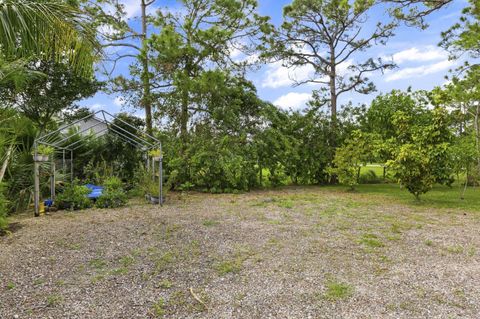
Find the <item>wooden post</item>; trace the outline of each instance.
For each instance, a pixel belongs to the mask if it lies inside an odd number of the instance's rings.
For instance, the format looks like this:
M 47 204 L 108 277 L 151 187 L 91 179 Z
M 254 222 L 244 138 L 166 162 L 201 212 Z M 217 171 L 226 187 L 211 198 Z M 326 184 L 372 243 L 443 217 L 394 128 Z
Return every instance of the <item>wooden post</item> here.
M 34 163 L 34 203 L 35 207 L 34 216 L 37 217 L 40 215 L 39 209 L 40 199 L 40 194 L 39 175 L 39 167 L 40 163 L 36 161 Z

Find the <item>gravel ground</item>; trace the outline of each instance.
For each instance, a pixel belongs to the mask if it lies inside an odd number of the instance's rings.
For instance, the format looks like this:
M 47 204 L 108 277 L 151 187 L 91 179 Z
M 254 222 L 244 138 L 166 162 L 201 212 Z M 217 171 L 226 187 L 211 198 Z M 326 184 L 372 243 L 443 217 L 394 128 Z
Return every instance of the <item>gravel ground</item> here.
M 19 217 L 18 221 L 22 227 L 10 235 L 0 237 L 0 318 L 329 318 L 480 318 L 480 212 L 427 208 L 396 203 L 379 196 L 375 197 L 318 187 L 292 188 L 235 195 L 173 194 L 165 207 L 160 207 L 138 203 L 120 209 L 54 213 L 40 218 Z

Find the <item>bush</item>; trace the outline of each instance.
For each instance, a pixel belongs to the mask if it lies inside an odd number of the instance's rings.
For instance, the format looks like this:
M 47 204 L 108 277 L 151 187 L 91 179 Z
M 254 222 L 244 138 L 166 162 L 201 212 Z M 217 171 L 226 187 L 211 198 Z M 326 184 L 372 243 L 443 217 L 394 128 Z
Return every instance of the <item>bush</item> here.
M 68 185 L 64 188 L 63 192 L 58 195 L 56 199 L 59 208 L 68 209 L 79 210 L 88 208 L 92 206 L 92 202 L 87 196 L 91 191 L 86 186 L 82 186 L 75 184 L 77 183 L 73 183 Z
M 99 208 L 115 208 L 123 206 L 127 203 L 127 196 L 122 187 L 123 185 L 121 180 L 117 177 L 113 176 L 108 178 L 104 182 L 104 189 L 101 196 L 96 200 L 95 206 Z
M 124 206 L 127 202 L 127 196 L 125 192 L 123 190 L 119 189 L 105 189 L 101 196 L 96 200 L 95 206 L 99 208 L 115 208 Z
M 122 190 L 123 186 L 122 182 L 119 177 L 113 176 L 104 180 L 103 185 L 106 190 Z

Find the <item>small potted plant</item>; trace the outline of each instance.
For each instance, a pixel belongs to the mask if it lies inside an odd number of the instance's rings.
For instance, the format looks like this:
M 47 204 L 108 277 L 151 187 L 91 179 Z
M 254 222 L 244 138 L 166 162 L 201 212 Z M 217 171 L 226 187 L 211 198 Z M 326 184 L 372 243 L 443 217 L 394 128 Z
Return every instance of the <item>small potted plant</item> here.
M 148 154 L 149 154 L 150 158 L 151 156 L 154 161 L 160 161 L 160 160 L 162 156 L 162 154 L 160 150 L 158 149 L 154 149 L 156 150 L 150 150 Z
M 43 145 L 39 145 L 37 149 L 37 154 L 33 153 L 34 161 L 43 162 L 45 162 L 49 160 L 50 154 L 51 156 L 54 152 L 54 148 L 49 146 Z

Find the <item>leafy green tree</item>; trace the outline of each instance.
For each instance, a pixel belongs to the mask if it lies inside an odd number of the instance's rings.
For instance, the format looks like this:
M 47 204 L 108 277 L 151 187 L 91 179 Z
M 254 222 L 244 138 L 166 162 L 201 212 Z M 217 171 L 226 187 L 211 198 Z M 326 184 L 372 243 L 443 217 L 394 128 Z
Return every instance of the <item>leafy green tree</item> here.
M 13 107 L 17 108 L 26 116 L 36 123 L 41 131 L 45 131 L 49 125 L 54 124 L 56 119 L 60 118 L 64 112 L 70 112 L 79 107 L 76 103 L 80 100 L 94 95 L 101 86 L 101 83 L 97 81 L 91 76 L 85 76 L 79 75 L 66 64 L 52 61 L 38 60 L 34 60 L 27 65 L 29 69 L 44 75 L 33 79 L 24 84 L 20 92 L 14 85 L 4 86 L 0 88 L 0 96 Z
M 442 33 L 442 42 L 439 44 L 450 51 L 455 59 L 465 53 L 469 54 L 471 58 L 476 58 L 480 57 L 480 5 L 478 1 L 474 0 L 469 0 L 470 5 L 463 10 L 462 15 L 459 22 L 455 24 L 448 30 Z
M 394 123 L 397 128 L 397 136 L 395 141 L 392 145 L 392 159 L 387 162 L 388 166 L 391 167 L 395 177 L 399 182 L 403 186 L 419 200 L 420 195 L 425 193 L 431 189 L 435 183 L 451 183 L 452 164 L 449 149 L 452 136 L 449 126 L 448 115 L 445 109 L 437 107 L 430 112 L 430 123 L 412 124 L 411 116 L 401 111 L 394 113 Z
M 328 170 L 330 174 L 334 174 L 337 176 L 340 183 L 349 186 L 352 191 L 357 184 L 359 183 L 360 169 L 374 158 L 374 152 L 379 148 L 378 145 L 379 141 L 378 137 L 370 133 L 365 133 L 359 130 L 354 130 L 349 138 L 347 138 L 343 145 L 336 149 L 335 156 L 332 162 L 332 167 Z
M 175 13 L 165 10 L 159 10 L 153 24 L 161 30 L 158 34 L 153 34 L 149 42 L 149 58 L 154 68 L 153 76 L 158 82 L 159 91 L 157 95 L 163 106 L 160 110 L 161 114 L 167 114 L 178 130 L 183 148 L 187 146 L 189 129 L 196 120 L 202 120 L 211 116 L 211 107 L 215 107 L 217 97 L 223 95 L 222 91 L 230 90 L 230 84 L 232 79 L 243 76 L 245 63 L 238 63 L 231 58 L 232 49 L 237 47 L 245 53 L 251 53 L 257 45 L 254 40 L 262 35 L 264 31 L 268 31 L 268 18 L 262 17 L 256 13 L 257 4 L 256 0 L 184 0 L 181 13 Z M 228 74 L 236 71 L 240 72 L 236 74 Z M 161 89 L 167 87 L 167 92 Z

